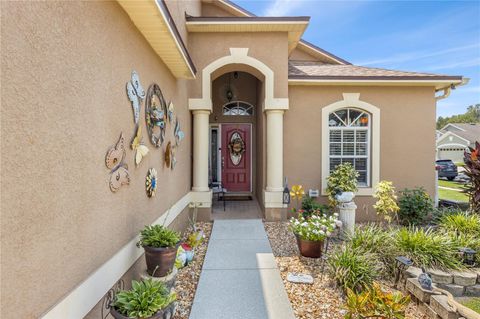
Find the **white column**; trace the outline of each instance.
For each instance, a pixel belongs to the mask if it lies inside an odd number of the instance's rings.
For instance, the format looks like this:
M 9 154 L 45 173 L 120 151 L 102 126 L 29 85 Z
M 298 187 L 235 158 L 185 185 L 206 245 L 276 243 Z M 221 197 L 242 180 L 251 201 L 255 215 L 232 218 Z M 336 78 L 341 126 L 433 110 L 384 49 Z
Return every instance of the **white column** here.
M 267 138 L 266 142 L 267 150 L 267 173 L 266 192 L 283 192 L 283 118 L 284 110 L 266 110 L 266 122 Z
M 208 171 L 209 131 L 208 133 L 209 125 L 209 118 L 210 110 L 194 110 L 193 113 L 193 184 L 192 191 L 197 192 L 205 192 L 209 191 L 208 182 Z

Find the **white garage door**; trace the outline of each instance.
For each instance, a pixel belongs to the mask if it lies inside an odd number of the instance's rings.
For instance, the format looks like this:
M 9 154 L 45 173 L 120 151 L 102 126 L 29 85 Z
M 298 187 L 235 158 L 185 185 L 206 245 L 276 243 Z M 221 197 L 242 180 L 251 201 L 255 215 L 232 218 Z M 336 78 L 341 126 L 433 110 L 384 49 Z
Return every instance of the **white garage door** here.
M 438 151 L 438 159 L 449 159 L 453 161 L 454 163 L 459 162 L 463 162 L 464 153 L 464 149 L 462 148 L 439 148 Z

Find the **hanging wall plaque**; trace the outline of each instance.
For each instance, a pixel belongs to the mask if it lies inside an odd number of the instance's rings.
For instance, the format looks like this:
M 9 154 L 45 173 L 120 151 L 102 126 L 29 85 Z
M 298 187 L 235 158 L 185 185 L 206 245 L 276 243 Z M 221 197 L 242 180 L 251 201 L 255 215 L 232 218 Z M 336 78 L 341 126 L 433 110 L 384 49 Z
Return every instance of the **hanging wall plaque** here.
M 234 132 L 231 136 L 228 146 L 230 154 L 230 158 L 233 164 L 236 166 L 241 162 L 242 156 L 245 151 L 245 143 L 241 136 L 238 132 Z
M 136 135 L 133 140 L 131 144 L 132 151 L 133 149 L 135 153 L 135 163 L 137 167 L 145 156 L 148 154 L 149 150 L 147 146 L 143 144 L 142 139 L 141 131 L 141 127 L 142 126 L 138 125 L 136 133 Z
M 125 157 L 126 152 L 124 144 L 124 139 L 122 132 L 116 145 L 111 147 L 107 152 L 105 159 L 105 163 L 107 168 L 111 170 L 109 185 L 112 192 L 117 192 L 122 185 L 128 185 L 130 182 L 130 178 L 127 165 L 123 161 Z
M 174 134 L 175 138 L 176 145 L 179 145 L 181 141 L 184 137 L 184 133 L 185 132 L 181 131 L 180 124 L 178 118 L 177 118 L 175 122 Z
M 140 82 L 139 76 L 136 71 L 132 71 L 131 77 L 131 81 L 127 82 L 126 87 L 128 97 L 131 102 L 133 110 L 134 116 L 134 123 L 137 124 L 139 119 L 140 113 L 141 103 L 145 97 L 145 92 Z
M 148 134 L 150 139 L 151 143 L 157 147 L 160 147 L 163 142 L 165 138 L 165 133 L 167 117 L 167 107 L 161 91 L 157 84 L 152 84 L 148 89 L 146 98 L 145 109 L 145 115 Z
M 146 178 L 146 189 L 147 195 L 148 197 L 152 197 L 155 196 L 156 191 L 157 187 L 157 172 L 154 168 L 150 168 L 148 171 Z

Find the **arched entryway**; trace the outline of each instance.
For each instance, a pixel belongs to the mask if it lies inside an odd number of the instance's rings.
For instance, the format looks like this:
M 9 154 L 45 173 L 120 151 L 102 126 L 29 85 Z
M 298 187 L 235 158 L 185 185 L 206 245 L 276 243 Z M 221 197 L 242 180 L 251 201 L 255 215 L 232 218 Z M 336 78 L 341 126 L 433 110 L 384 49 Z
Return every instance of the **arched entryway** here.
M 244 159 L 250 158 L 250 170 L 241 174 L 250 174 L 249 188 L 239 190 L 256 196 L 268 219 L 279 219 L 283 217 L 285 206 L 282 199 L 283 183 L 283 114 L 288 108 L 288 98 L 274 98 L 274 73 L 270 68 L 260 61 L 248 55 L 248 48 L 230 49 L 230 55 L 215 60 L 202 70 L 202 98 L 189 99 L 189 107 L 193 114 L 194 127 L 193 148 L 193 183 L 192 190 L 195 194 L 194 198 L 205 207 L 211 207 L 212 197 L 209 185 L 215 175 L 212 171 L 215 165 L 211 165 L 212 157 L 211 151 L 205 152 L 206 148 L 211 150 L 212 125 L 228 129 L 231 123 L 230 134 L 234 134 L 236 129 L 245 131 L 243 138 L 244 143 L 250 140 L 249 144 L 251 148 L 249 156 L 245 155 Z M 224 106 L 232 102 L 245 103 L 253 106 L 253 114 L 245 116 L 239 115 L 223 114 Z M 225 150 L 229 146 L 225 143 L 222 153 L 213 160 L 217 160 L 216 169 L 222 164 L 221 160 L 231 160 Z M 232 136 L 225 135 L 222 143 L 227 141 L 232 142 Z M 241 150 L 242 141 L 235 137 L 238 141 L 236 147 Z M 238 88 L 232 85 L 233 80 L 238 80 Z M 217 131 L 216 136 L 220 136 L 221 132 Z M 250 137 L 247 131 L 250 125 Z M 221 176 L 217 171 L 216 178 Z M 240 84 L 243 78 L 244 83 Z

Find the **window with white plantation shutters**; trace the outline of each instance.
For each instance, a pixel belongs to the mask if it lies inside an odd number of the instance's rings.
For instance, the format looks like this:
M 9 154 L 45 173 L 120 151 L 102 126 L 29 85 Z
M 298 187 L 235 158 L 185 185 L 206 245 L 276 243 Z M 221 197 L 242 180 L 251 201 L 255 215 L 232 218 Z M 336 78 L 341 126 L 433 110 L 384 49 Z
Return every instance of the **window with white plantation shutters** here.
M 337 165 L 348 162 L 352 164 L 355 169 L 359 174 L 358 181 L 359 186 L 364 187 L 370 187 L 370 114 L 359 109 L 351 108 L 343 108 L 330 113 L 328 121 L 329 127 L 329 171 L 332 172 Z

